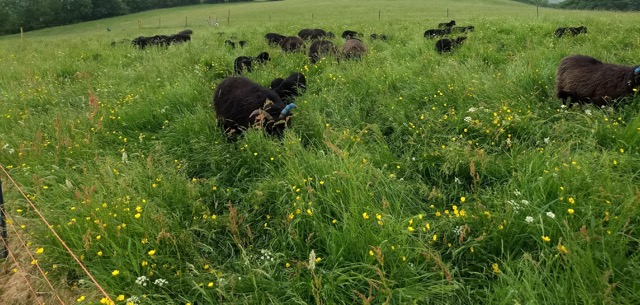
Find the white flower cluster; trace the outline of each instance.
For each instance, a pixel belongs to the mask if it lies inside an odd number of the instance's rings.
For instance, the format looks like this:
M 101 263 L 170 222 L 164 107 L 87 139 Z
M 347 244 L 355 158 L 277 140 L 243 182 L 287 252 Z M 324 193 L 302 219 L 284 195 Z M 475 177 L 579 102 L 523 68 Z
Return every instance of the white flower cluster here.
M 140 301 L 138 297 L 136 296 L 132 296 L 126 299 L 126 304 L 128 304 L 139 305 L 139 301 Z
M 145 275 L 138 277 L 136 280 L 136 284 L 143 286 L 146 286 L 149 280 Z
M 272 262 L 274 261 L 274 257 L 273 253 L 269 250 L 265 249 L 261 249 L 260 251 L 261 253 L 260 260 L 264 261 L 268 261 Z
M 168 284 L 168 281 L 165 279 L 163 279 L 159 278 L 154 281 L 154 284 L 161 287 Z

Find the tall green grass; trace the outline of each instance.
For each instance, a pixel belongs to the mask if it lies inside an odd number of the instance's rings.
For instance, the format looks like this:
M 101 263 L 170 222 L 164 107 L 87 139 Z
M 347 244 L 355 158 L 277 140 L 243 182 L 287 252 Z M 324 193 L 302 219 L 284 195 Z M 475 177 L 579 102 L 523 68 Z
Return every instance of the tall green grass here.
M 579 53 L 618 63 L 637 64 L 640 40 L 632 36 L 638 14 L 541 10 L 508 1 L 465 2 L 376 1 L 365 6 L 358 2 L 289 0 L 278 2 L 174 8 L 51 29 L 0 39 L 0 101 L 0 161 L 117 304 L 444 304 L 637 304 L 639 286 L 634 276 L 640 271 L 637 240 L 640 124 L 637 98 L 630 98 L 621 107 L 600 109 L 590 106 L 566 108 L 553 96 L 555 69 L 562 56 Z M 253 129 L 235 143 L 227 142 L 211 108 L 212 92 L 218 82 L 231 74 L 233 58 L 242 55 L 254 56 L 268 49 L 273 61 L 246 75 L 262 85 L 297 70 L 307 75 L 307 92 L 298 98 L 292 126 L 280 140 Z M 44 270 L 79 303 L 99 303 L 102 297 L 13 187 L 6 195 L 11 222 L 33 241 L 29 246 Z M 370 51 L 361 61 L 339 61 L 327 58 L 312 66 L 304 54 L 287 54 L 268 46 L 262 35 L 271 31 L 292 35 L 304 27 L 320 27 L 340 34 L 344 29 L 388 34 L 389 41 L 364 40 Z M 477 28 L 453 54 L 439 55 L 421 33 L 451 19 Z M 181 30 L 186 15 L 195 34 L 189 44 L 140 51 L 127 44 L 109 43 L 140 35 L 167 34 Z M 589 34 L 560 40 L 552 36 L 555 27 L 585 24 Z M 245 49 L 230 49 L 222 43 L 233 35 L 250 42 Z M 209 27 L 203 22 L 215 13 L 220 26 Z M 230 9 L 233 16 L 229 27 L 221 18 Z M 383 11 L 379 21 L 376 5 Z

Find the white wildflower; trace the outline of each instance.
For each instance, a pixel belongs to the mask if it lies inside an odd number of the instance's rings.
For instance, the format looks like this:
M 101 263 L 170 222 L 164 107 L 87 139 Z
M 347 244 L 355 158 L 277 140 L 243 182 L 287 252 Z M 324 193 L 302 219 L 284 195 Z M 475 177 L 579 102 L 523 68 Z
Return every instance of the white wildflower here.
M 156 279 L 154 282 L 154 284 L 161 287 L 168 284 L 168 281 L 165 279 L 163 279 L 159 278 L 161 279 Z
M 464 120 L 465 122 L 470 123 L 472 120 L 472 118 L 470 117 L 465 117 Z
M 546 213 L 547 216 L 553 219 L 555 219 L 555 215 L 554 213 L 549 211 L 549 212 Z
M 310 254 L 309 255 L 309 264 L 308 268 L 311 270 L 314 270 L 315 268 L 316 256 L 314 250 L 311 250 Z
M 148 281 L 148 279 L 147 277 L 143 275 L 143 276 L 138 277 L 135 282 L 137 282 L 135 283 L 142 286 L 146 286 Z
M 531 216 L 527 216 L 525 219 L 526 222 L 528 223 L 532 223 L 534 220 L 535 219 Z

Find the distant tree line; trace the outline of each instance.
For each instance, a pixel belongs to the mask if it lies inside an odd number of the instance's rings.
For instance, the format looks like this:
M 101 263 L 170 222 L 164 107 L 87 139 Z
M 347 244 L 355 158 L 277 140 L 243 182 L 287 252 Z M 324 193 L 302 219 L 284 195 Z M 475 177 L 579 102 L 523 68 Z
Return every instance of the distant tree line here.
M 557 3 L 552 3 L 547 0 L 514 0 L 516 1 L 536 5 L 554 8 L 587 10 L 603 10 L 626 11 L 640 11 L 640 0 L 567 0 Z
M 0 0 L 0 35 L 18 33 L 21 27 L 26 31 L 99 19 L 139 12 L 147 10 L 205 3 L 248 2 L 256 0 Z

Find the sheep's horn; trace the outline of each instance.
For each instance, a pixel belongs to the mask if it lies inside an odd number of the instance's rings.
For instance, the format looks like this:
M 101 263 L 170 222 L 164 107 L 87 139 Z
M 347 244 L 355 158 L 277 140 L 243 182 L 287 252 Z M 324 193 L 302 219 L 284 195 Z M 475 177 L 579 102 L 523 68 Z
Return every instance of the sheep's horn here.
M 284 119 L 286 116 L 290 114 L 291 110 L 291 109 L 295 108 L 295 104 L 293 103 L 289 103 L 291 104 L 286 105 L 284 109 L 282 110 L 280 114 L 279 119 L 280 120 Z
M 255 115 L 261 115 L 270 121 L 272 121 L 274 120 L 272 116 L 267 112 L 262 109 L 256 109 L 258 110 L 254 110 L 250 115 L 250 117 L 253 117 Z

